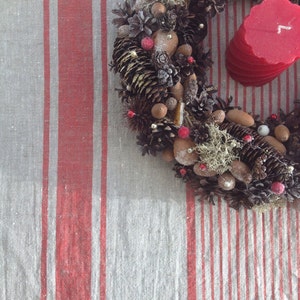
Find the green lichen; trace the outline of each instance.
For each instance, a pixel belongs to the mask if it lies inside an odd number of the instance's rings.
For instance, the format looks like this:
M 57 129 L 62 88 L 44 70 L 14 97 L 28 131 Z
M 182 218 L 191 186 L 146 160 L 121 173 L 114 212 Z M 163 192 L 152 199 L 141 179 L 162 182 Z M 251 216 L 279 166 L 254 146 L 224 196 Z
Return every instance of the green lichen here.
M 237 141 L 225 130 L 220 130 L 218 126 L 214 124 L 207 124 L 210 139 L 207 142 L 197 145 L 195 150 L 197 151 L 201 159 L 201 162 L 205 163 L 208 169 L 217 172 L 218 174 L 222 174 L 226 171 L 230 169 L 230 166 L 233 160 L 238 159 L 237 148 L 241 148 L 241 144 Z

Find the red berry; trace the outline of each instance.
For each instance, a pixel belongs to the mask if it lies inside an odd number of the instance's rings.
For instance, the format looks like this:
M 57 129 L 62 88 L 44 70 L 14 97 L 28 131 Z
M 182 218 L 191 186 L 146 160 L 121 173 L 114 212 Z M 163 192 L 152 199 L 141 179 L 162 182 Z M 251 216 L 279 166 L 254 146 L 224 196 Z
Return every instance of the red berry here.
M 190 65 L 191 64 L 195 63 L 195 59 L 191 56 L 187 57 L 187 61 Z
M 181 176 L 185 176 L 187 172 L 184 168 L 181 168 L 179 171 L 181 175 Z
M 203 171 L 207 170 L 207 166 L 204 164 L 199 164 L 199 169 Z
M 182 126 L 181 126 L 178 131 L 178 135 L 179 137 L 184 139 L 189 137 L 190 131 L 188 127 Z
M 270 118 L 272 119 L 270 120 L 277 120 L 278 118 L 277 114 L 271 114 Z
M 127 112 L 127 116 L 130 118 L 132 118 L 136 115 L 135 112 L 134 112 L 131 110 L 130 110 Z
M 271 186 L 271 191 L 276 194 L 278 195 L 282 194 L 285 190 L 285 187 L 283 183 L 279 182 L 273 182 Z
M 144 37 L 141 41 L 141 45 L 143 49 L 147 51 L 152 50 L 152 49 L 154 46 L 154 42 L 152 38 L 150 37 Z
M 247 142 L 251 142 L 253 139 L 253 137 L 249 134 L 248 134 L 243 137 L 243 141 Z

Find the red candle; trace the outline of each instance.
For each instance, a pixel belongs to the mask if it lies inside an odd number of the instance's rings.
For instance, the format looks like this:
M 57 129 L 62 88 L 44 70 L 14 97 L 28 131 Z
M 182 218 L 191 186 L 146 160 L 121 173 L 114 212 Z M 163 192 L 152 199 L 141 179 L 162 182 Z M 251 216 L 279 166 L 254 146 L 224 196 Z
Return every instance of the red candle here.
M 231 77 L 246 86 L 260 86 L 270 82 L 297 60 L 300 56 L 300 6 L 293 4 L 288 0 L 264 0 L 261 4 L 254 6 L 251 10 L 249 16 L 247 16 L 227 48 L 226 55 L 226 67 Z

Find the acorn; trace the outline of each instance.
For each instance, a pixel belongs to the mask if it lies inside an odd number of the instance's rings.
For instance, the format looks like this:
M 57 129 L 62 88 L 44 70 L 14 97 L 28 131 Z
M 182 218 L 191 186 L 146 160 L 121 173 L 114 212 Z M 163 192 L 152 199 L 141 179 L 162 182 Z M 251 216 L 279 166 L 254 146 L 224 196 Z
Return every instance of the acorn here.
M 231 163 L 231 167 L 230 171 L 233 176 L 240 181 L 245 182 L 243 183 L 249 184 L 252 180 L 252 176 L 251 172 L 249 168 L 246 164 L 241 161 L 237 160 L 235 160 Z
M 179 101 L 181 101 L 183 97 L 184 90 L 183 85 L 179 82 L 177 82 L 174 86 L 170 87 L 170 91 L 175 99 Z
M 151 10 L 151 12 L 154 17 L 157 18 L 161 16 L 166 13 L 166 6 L 160 2 L 156 2 L 152 5 Z
M 195 143 L 190 139 L 185 139 L 179 138 L 177 137 L 174 142 L 174 156 L 176 160 L 176 161 L 185 166 L 193 165 L 197 160 L 198 158 L 198 154 L 192 149 L 195 147 Z
M 193 50 L 191 45 L 187 44 L 182 44 L 184 45 L 181 45 L 177 48 L 176 53 L 177 54 L 181 54 L 185 56 L 191 56 L 192 54 L 192 50 Z
M 228 120 L 237 124 L 248 127 L 253 126 L 255 122 L 253 117 L 249 114 L 241 110 L 236 109 L 232 109 L 227 112 L 226 116 Z
M 276 126 L 274 130 L 274 134 L 277 140 L 279 140 L 281 142 L 285 142 L 289 139 L 290 133 L 289 128 L 284 125 L 281 124 L 281 125 Z
M 218 184 L 220 188 L 227 191 L 231 190 L 235 188 L 236 181 L 234 176 L 227 172 L 224 173 L 218 177 Z
M 207 177 L 212 177 L 216 175 L 217 173 L 215 171 L 207 169 L 206 165 L 200 162 L 196 163 L 193 167 L 193 170 L 196 175 Z
M 152 39 L 154 40 L 154 47 L 155 51 L 164 51 L 171 57 L 175 52 L 177 48 L 178 42 L 178 38 L 177 34 L 173 31 L 167 31 L 167 32 L 160 29 L 153 33 Z
M 153 106 L 151 110 L 151 112 L 152 116 L 156 119 L 161 119 L 165 117 L 167 113 L 167 109 L 168 110 L 166 105 L 162 103 L 158 103 L 154 105 Z
M 175 110 L 175 109 L 177 105 L 177 100 L 173 97 L 169 97 L 166 101 L 165 105 L 166 105 L 169 111 L 171 111 Z
M 286 147 L 278 140 L 275 137 L 271 136 L 267 135 L 269 136 L 266 136 L 262 139 L 266 142 L 281 154 L 284 155 L 285 155 L 286 151 Z
M 162 159 L 167 162 L 171 162 L 175 159 L 174 154 L 174 153 L 173 149 L 167 148 L 163 150 L 162 153 Z
M 216 111 L 212 112 L 211 116 L 213 120 L 216 124 L 220 124 L 223 123 L 223 122 L 225 118 L 225 112 L 222 110 L 214 110 Z

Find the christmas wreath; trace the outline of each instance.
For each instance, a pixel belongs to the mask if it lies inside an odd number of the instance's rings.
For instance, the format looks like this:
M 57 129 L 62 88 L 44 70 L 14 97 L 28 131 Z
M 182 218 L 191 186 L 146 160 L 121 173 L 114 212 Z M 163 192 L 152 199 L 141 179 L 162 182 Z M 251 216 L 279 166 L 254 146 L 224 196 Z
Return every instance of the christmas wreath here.
M 289 202 L 300 201 L 300 116 L 299 101 L 295 101 L 295 109 L 289 113 L 280 112 L 269 116 L 266 120 L 262 120 L 232 105 L 232 98 L 224 100 L 216 96 L 217 89 L 207 81 L 206 71 L 212 65 L 211 52 L 203 49 L 202 42 L 207 34 L 207 20 L 224 10 L 225 0 L 192 0 L 188 3 L 179 0 L 155 2 L 136 2 L 132 0 L 125 0 L 113 13 L 118 16 L 112 21 L 117 27 L 117 36 L 115 40 L 111 67 L 120 77 L 120 87 L 118 91 L 125 110 L 124 114 L 131 129 L 137 132 L 137 144 L 141 147 L 142 155 L 148 154 L 155 155 L 160 151 L 164 161 L 174 161 L 175 176 L 191 184 L 199 198 L 214 203 L 215 196 L 221 197 L 237 210 L 242 206 L 249 208 L 266 208 L 282 206 Z

